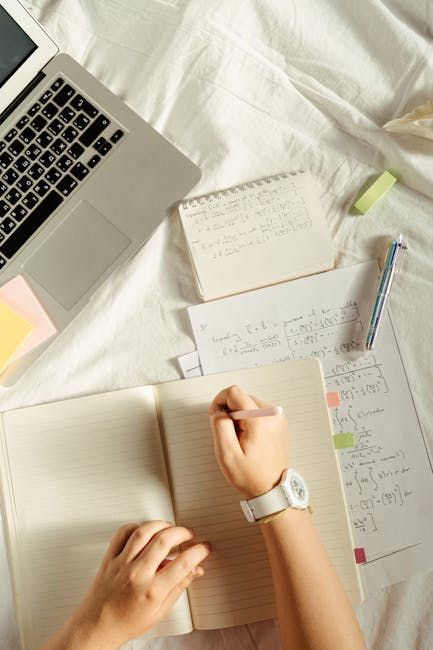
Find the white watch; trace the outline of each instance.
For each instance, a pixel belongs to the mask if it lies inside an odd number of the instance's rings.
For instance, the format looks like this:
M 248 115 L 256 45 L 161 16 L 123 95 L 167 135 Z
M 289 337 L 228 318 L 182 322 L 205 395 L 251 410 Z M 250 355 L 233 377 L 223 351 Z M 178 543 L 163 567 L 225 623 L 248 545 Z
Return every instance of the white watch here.
M 295 470 L 290 468 L 284 471 L 280 483 L 272 489 L 264 494 L 248 500 L 241 500 L 240 503 L 242 509 L 248 522 L 252 523 L 258 520 L 288 508 L 305 509 L 308 507 L 309 499 L 309 493 L 305 482 L 301 475 Z

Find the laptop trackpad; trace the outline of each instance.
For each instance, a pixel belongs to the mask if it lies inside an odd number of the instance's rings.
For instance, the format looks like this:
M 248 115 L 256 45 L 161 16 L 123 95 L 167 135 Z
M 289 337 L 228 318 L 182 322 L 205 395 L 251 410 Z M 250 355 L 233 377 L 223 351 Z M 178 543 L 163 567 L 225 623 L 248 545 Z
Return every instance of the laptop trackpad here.
M 71 309 L 115 260 L 130 245 L 130 240 L 109 222 L 89 203 L 82 201 L 75 208 L 28 260 L 24 267 L 27 273 L 31 276 L 66 309 Z

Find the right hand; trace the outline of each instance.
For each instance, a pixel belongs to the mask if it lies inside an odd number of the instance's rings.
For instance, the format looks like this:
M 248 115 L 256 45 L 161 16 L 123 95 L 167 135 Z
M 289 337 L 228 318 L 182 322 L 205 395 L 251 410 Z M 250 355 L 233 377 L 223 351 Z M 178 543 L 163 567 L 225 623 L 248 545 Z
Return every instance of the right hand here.
M 288 428 L 286 418 L 282 415 L 269 416 L 242 420 L 234 422 L 227 411 L 266 408 L 270 405 L 246 393 L 236 386 L 231 386 L 221 391 L 214 399 L 209 409 L 216 458 L 222 472 L 229 483 L 240 491 L 244 498 L 249 499 L 265 493 L 279 483 L 283 472 L 288 466 Z

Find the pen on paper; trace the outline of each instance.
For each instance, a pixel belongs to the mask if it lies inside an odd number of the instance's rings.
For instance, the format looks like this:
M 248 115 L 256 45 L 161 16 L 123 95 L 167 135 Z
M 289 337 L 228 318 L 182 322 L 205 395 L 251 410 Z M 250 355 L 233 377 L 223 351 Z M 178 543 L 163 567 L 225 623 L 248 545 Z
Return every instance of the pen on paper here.
M 394 280 L 396 271 L 402 260 L 402 253 L 408 248 L 404 242 L 400 233 L 398 239 L 389 243 L 387 253 L 384 264 L 374 305 L 365 344 L 366 349 L 371 350 L 374 345 L 385 308 L 386 303 Z
M 230 417 L 234 420 L 247 419 L 261 417 L 280 415 L 283 413 L 283 408 L 280 406 L 273 406 L 273 407 L 253 409 L 249 410 L 241 410 L 229 412 Z

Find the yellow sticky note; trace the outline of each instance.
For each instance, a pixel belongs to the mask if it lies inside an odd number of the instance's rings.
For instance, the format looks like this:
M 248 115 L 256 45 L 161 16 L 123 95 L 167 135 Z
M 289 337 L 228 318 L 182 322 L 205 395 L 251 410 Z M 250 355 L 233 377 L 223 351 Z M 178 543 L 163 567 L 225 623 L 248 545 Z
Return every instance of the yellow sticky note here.
M 355 446 L 354 433 L 340 433 L 333 436 L 334 444 L 335 449 L 341 449 L 352 448 Z
M 4 370 L 10 359 L 24 342 L 31 332 L 33 327 L 30 323 L 4 303 L 0 301 L 0 373 Z
M 362 213 L 365 214 L 380 197 L 387 191 L 388 191 L 397 180 L 389 171 L 385 171 L 354 204 L 354 207 Z

